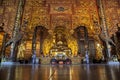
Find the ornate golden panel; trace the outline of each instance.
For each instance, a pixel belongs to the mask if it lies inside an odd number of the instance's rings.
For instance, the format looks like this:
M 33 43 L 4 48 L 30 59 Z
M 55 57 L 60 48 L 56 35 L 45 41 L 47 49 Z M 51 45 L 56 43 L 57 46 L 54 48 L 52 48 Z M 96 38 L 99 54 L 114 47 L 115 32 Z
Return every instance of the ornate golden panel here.
M 13 28 L 15 20 L 16 13 L 17 5 L 17 1 L 15 0 L 3 0 L 3 4 L 2 5 L 4 10 L 3 11 L 3 16 L 2 14 L 3 18 L 3 21 L 2 21 L 4 24 L 4 31 L 5 31 L 11 35 L 12 33 Z
M 18 0 L 3 0 L 2 5 L 7 6 L 14 6 Z
M 51 29 L 54 29 L 54 27 L 59 26 L 65 26 L 66 28 L 70 28 L 71 26 L 71 15 L 51 15 Z
M 2 22 L 3 16 L 4 8 L 0 6 L 0 25 Z
M 47 0 L 46 3 L 46 5 L 41 5 L 45 3 L 46 2 L 44 2 L 40 0 L 40 2 L 36 0 L 35 0 L 33 4 L 33 0 L 29 0 L 31 1 L 27 1 L 26 4 L 24 16 L 26 18 L 29 20 L 29 26 L 31 27 L 35 27 L 37 25 L 42 25 L 49 29 L 53 29 L 55 26 L 59 25 L 63 25 L 67 27 L 68 28 L 73 29 L 78 26 L 80 25 L 84 25 L 88 27 L 90 29 L 94 28 L 93 27 L 92 18 L 92 16 L 96 18 L 98 18 L 98 16 L 96 4 L 95 0 L 90 1 L 82 0 L 78 1 L 80 0 L 75 1 L 67 0 L 66 2 L 66 0 L 62 2 L 61 0 L 60 1 L 58 0 Z M 42 6 L 39 6 L 40 5 Z
M 54 4 L 50 5 L 50 14 L 72 14 L 72 5 L 71 4 L 65 5 L 67 4 Z
M 77 1 L 75 0 L 46 0 L 47 5 L 48 4 L 52 3 L 51 4 L 53 3 L 58 4 L 58 3 L 61 4 L 68 4 L 75 3 Z
M 116 0 L 108 0 L 110 1 L 105 1 L 104 4 L 105 8 L 105 12 L 107 24 L 109 36 L 111 37 L 117 30 L 117 22 L 118 24 L 120 20 L 119 19 L 119 15 L 117 11 L 119 11 L 118 5 L 118 1 Z
M 93 23 L 94 19 L 98 20 L 99 21 L 98 17 L 98 13 L 96 4 L 96 0 L 62 0 L 26 0 L 26 3 L 23 18 L 27 19 L 29 23 L 28 24 L 29 29 L 31 29 L 31 30 L 37 25 L 42 25 L 49 29 L 53 29 L 58 23 L 59 25 L 61 24 L 67 27 L 68 28 L 73 29 L 80 25 L 84 25 L 87 26 L 89 33 L 94 33 L 94 27 L 95 27 Z M 110 35 L 114 34 L 117 30 L 116 26 L 117 25 L 115 24 L 120 22 L 119 14 L 120 15 L 120 7 L 118 3 L 118 0 L 106 0 L 104 1 L 105 5 L 105 8 L 107 24 L 109 29 Z M 3 3 L 4 6 L 5 4 L 4 17 L 3 21 L 5 24 L 5 26 L 4 30 L 10 34 L 11 34 L 11 31 L 14 25 L 14 19 L 15 19 L 17 3 L 19 1 L 13 0 L 4 0 Z M 0 8 L 0 13 L 4 12 L 3 11 L 3 7 L 1 10 Z M 63 17 L 60 18 L 61 14 Z M 114 14 L 116 15 L 111 15 Z
M 16 8 L 12 6 L 10 7 L 11 6 L 5 8 L 4 18 L 3 21 L 5 25 L 3 26 L 5 26 L 4 30 L 10 34 L 12 34 L 12 31 L 14 26 L 14 22 L 16 14 Z

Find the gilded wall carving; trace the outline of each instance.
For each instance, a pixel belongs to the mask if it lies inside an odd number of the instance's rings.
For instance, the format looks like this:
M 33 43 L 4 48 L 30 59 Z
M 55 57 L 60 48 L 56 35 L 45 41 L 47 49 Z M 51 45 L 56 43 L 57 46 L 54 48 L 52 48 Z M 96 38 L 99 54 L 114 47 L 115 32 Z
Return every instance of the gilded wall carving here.
M 46 7 L 44 7 L 43 3 L 45 3 L 41 0 L 37 1 L 39 0 L 30 0 L 26 2 L 26 4 L 24 12 L 24 18 L 28 20 L 29 23 L 28 24 L 29 28 L 32 29 L 34 29 L 32 28 L 38 25 L 42 25 L 46 27 L 50 27 L 47 25 L 51 25 L 49 24 L 50 22 L 50 15 L 46 14 L 48 13 L 48 8 Z
M 3 4 L 2 4 L 4 7 L 4 11 L 2 17 L 3 15 L 3 21 L 2 21 L 4 24 L 4 31 L 5 31 L 11 35 L 12 33 L 12 32 L 14 25 L 16 13 L 17 5 L 17 1 L 13 0 L 3 0 Z
M 57 23 L 58 25 L 57 21 L 60 23 L 62 22 L 66 22 L 64 24 L 67 28 L 67 26 L 71 29 L 73 29 L 80 25 L 84 25 L 88 27 L 88 32 L 92 34 L 94 31 L 93 18 L 95 18 L 99 21 L 98 17 L 98 13 L 96 5 L 96 0 L 62 0 L 64 1 L 58 0 L 26 0 L 26 3 L 23 18 L 27 19 L 29 23 L 28 25 L 31 30 L 37 25 L 42 25 L 49 29 L 53 29 L 56 25 Z M 14 20 L 15 18 L 18 0 L 4 0 L 2 4 L 2 8 L 0 7 L 0 16 L 4 17 L 5 18 L 1 18 L 0 20 L 5 23 L 5 28 L 4 30 L 10 34 L 11 34 L 12 27 L 14 26 Z M 110 37 L 115 32 L 117 31 L 116 24 L 120 22 L 120 16 L 119 18 L 120 12 L 119 0 L 111 0 L 107 1 L 107 0 L 104 1 L 105 7 L 106 12 L 105 10 L 107 16 L 106 17 L 107 23 L 109 30 L 108 30 L 110 33 Z M 65 21 L 58 18 L 58 19 L 55 18 L 55 20 L 53 17 L 57 17 L 62 15 L 63 17 L 64 15 Z M 3 6 L 5 6 L 4 10 L 3 11 Z M 2 16 L 1 14 L 4 13 L 4 15 Z M 112 14 L 117 14 L 115 15 L 110 15 Z M 67 20 L 66 17 L 69 17 Z M 65 16 L 68 15 L 69 13 L 69 16 Z M 93 31 L 90 31 L 91 30 Z
M 50 9 L 50 14 L 72 14 L 72 5 L 71 4 L 65 5 L 67 4 L 51 4 Z
M 108 29 L 109 33 L 110 38 L 111 37 L 113 33 L 114 34 L 117 30 L 117 23 L 119 23 L 120 22 L 119 15 L 119 10 L 118 1 L 116 0 L 108 0 L 110 1 L 105 1 L 104 4 L 105 8 L 105 12 L 107 24 Z
M 71 26 L 71 15 L 51 15 L 51 29 L 53 29 L 57 26 L 65 26 L 66 28 L 70 28 Z
M 94 27 L 95 27 L 93 24 L 93 18 L 96 18 L 98 21 L 98 13 L 96 3 L 96 1 L 94 0 L 90 1 L 92 0 L 89 1 L 83 0 L 78 0 L 76 4 L 78 5 L 76 6 L 74 11 L 76 12 L 72 15 L 72 27 L 74 28 L 80 25 L 87 26 L 88 30 L 88 31 L 91 35 L 94 31 Z
M 54 38 L 50 35 L 44 40 L 42 50 L 43 48 L 43 52 L 45 56 L 50 54 L 49 53 L 49 52 L 51 48 L 54 44 L 53 43 L 53 39 L 51 38 Z
M 18 0 L 3 0 L 2 3 L 2 5 L 7 6 L 12 6 L 16 5 L 16 4 Z
M 45 1 L 39 0 L 40 1 L 36 0 L 30 0 L 26 2 L 26 5 L 24 14 L 24 18 L 27 18 L 29 22 L 29 25 L 31 29 L 35 27 L 37 25 L 42 25 L 49 29 L 53 29 L 56 25 L 63 25 L 71 29 L 73 29 L 80 25 L 84 25 L 88 27 L 89 31 L 90 33 L 89 29 L 90 30 L 93 30 L 94 28 L 93 29 L 92 17 L 98 18 L 98 16 L 96 4 L 95 0 L 90 1 L 82 0 L 78 1 L 80 0 L 73 1 L 69 0 L 65 1 L 53 0 L 47 0 L 45 4 Z
M 4 8 L 0 6 L 0 25 L 3 21 L 3 18 Z
M 75 3 L 77 1 L 75 0 L 46 0 L 46 3 L 51 4 L 49 3 L 54 4 L 52 3 L 57 4 L 68 4 Z

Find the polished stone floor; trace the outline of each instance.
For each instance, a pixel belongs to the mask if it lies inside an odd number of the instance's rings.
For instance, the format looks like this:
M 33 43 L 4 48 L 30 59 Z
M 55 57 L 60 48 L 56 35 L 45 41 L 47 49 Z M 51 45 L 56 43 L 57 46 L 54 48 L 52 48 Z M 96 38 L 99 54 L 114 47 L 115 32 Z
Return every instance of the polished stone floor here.
M 0 65 L 0 80 L 120 80 L 120 65 L 115 65 L 99 64 L 88 64 L 84 65 L 86 64 L 76 65 L 53 65 L 55 66 L 51 65 L 34 65 L 30 64 L 24 65 L 16 64 L 18 65 Z

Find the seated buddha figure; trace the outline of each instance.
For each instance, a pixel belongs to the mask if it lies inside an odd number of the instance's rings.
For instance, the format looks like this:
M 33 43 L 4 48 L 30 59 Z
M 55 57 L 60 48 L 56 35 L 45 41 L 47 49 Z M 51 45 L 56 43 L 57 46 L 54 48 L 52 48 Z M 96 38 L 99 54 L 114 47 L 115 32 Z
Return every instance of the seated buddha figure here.
M 50 53 L 52 56 L 56 57 L 57 56 L 59 58 L 64 57 L 64 58 L 68 56 L 70 53 L 71 55 L 71 49 L 67 46 L 67 42 L 65 36 L 66 35 L 61 32 L 57 32 L 55 35 L 55 45 L 51 48 Z

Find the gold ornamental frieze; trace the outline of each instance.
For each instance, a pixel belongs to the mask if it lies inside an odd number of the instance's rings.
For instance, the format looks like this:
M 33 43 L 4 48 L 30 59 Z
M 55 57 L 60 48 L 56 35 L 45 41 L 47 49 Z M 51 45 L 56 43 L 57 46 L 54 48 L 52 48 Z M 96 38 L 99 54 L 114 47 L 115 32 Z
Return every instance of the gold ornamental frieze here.
M 117 32 L 117 25 L 119 23 L 119 13 L 118 13 L 119 8 L 118 8 L 118 2 L 117 1 L 112 1 L 112 0 L 108 1 L 103 4 L 106 4 L 105 6 L 105 14 L 107 15 L 105 17 L 106 17 L 107 27 L 108 27 L 108 32 L 110 37 L 112 37 L 113 34 L 115 34 L 115 32 Z M 112 15 L 112 14 L 116 14 L 116 15 Z M 109 4 L 106 3 L 109 3 Z M 109 4 L 111 4 L 109 5 Z M 111 7 L 112 6 L 112 7 Z
M 71 15 L 51 15 L 51 28 L 54 29 L 54 27 L 59 26 L 66 26 L 67 28 L 71 28 Z
M 50 16 L 48 15 L 40 15 L 36 14 L 38 15 L 34 15 L 33 14 L 32 19 L 30 23 L 31 27 L 33 27 L 41 25 L 46 27 L 47 28 L 51 27 L 49 26 L 50 24 Z
M 18 1 L 10 0 L 3 0 L 2 5 L 7 6 L 14 6 L 17 2 Z
M 109 7 L 118 7 L 118 1 L 116 0 L 110 0 L 105 2 L 107 3 L 105 4 L 108 4 Z
M 42 4 L 46 3 L 42 0 L 26 0 L 28 5 L 32 6 L 33 7 L 40 7 L 44 5 Z
M 12 6 L 7 6 L 3 9 L 5 9 L 4 12 L 3 22 L 4 24 L 4 31 L 8 33 L 8 35 L 9 33 L 11 37 L 12 33 L 12 32 L 14 24 L 16 12 L 16 6 L 14 5 Z
M 67 5 L 61 4 L 63 5 L 59 4 L 53 4 L 55 5 L 50 5 L 50 14 L 72 14 L 72 5 Z
M 26 8 L 25 10 L 29 13 L 27 13 L 30 20 L 29 22 L 32 23 L 28 26 L 33 26 L 31 27 L 38 25 L 42 25 L 48 28 L 54 29 L 53 28 L 58 25 L 65 26 L 70 28 L 74 28 L 78 26 L 79 25 L 83 25 L 83 24 L 88 26 L 92 25 L 91 20 L 91 15 L 95 15 L 93 16 L 98 17 L 96 13 L 97 8 L 93 6 L 95 6 L 95 2 L 94 1 L 92 2 L 89 1 L 87 2 L 83 0 L 84 1 L 79 1 L 78 0 L 78 4 L 80 2 L 80 6 L 72 6 L 77 4 L 73 2 L 75 1 L 68 0 L 70 1 L 66 0 L 62 2 L 65 2 L 60 4 L 56 3 L 60 1 L 46 1 L 46 4 L 49 4 L 49 6 L 39 6 L 39 7 L 32 4 L 30 5 L 30 1 L 32 3 L 32 0 L 27 2 L 29 2 L 26 7 L 27 7 L 32 10 L 31 12 L 27 10 L 29 9 Z M 41 4 L 45 2 L 34 0 L 36 1 L 34 2 L 37 2 Z M 68 4 L 69 1 L 75 4 Z M 61 16 L 62 13 L 62 16 L 65 16 L 63 17 L 61 17 Z M 83 5 L 85 6 L 83 6 L 81 7 L 82 4 Z M 67 4 L 64 3 L 67 2 Z M 90 8 L 95 8 L 93 9 Z M 45 17 L 42 16 L 47 16 Z M 85 7 L 86 6 L 88 7 Z M 32 8 L 29 8 L 30 7 Z
M 49 4 L 75 4 L 77 2 L 74 0 L 46 0 L 46 3 Z
M 54 44 L 53 45 L 53 40 L 51 35 L 50 35 L 44 40 L 42 50 L 43 48 L 43 52 L 45 56 L 49 55 L 50 50 L 51 48 Z

